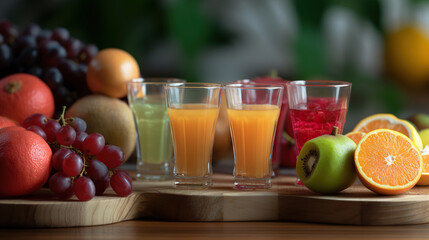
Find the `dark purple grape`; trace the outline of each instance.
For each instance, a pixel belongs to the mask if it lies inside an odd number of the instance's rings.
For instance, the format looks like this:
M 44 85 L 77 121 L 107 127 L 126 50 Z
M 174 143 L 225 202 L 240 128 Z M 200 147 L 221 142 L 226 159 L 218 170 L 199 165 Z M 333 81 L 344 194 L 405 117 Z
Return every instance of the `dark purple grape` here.
M 15 56 L 19 56 L 23 50 L 27 49 L 28 48 L 36 48 L 37 46 L 35 37 L 31 35 L 27 35 L 17 39 L 14 44 L 13 47 L 14 54 Z
M 87 201 L 92 199 L 95 195 L 96 189 L 95 191 L 95 186 L 93 182 L 90 178 L 83 176 L 76 179 L 75 180 L 73 185 L 74 192 L 77 197 L 80 201 Z
M 112 145 L 107 145 L 103 147 L 103 148 L 97 155 L 97 159 L 105 164 L 108 168 L 113 169 L 118 167 L 125 161 L 123 152 L 119 147 Z
M 68 157 L 72 152 L 73 151 L 67 148 L 60 148 L 53 154 L 52 159 L 52 166 L 55 170 L 60 171 L 62 171 L 63 163 L 64 159 Z
M 0 44 L 6 43 L 5 42 L 5 40 L 2 34 L 0 34 Z
M 0 34 L 2 34 L 5 39 L 6 43 L 10 44 L 8 45 L 13 45 L 14 42 L 18 35 L 18 31 L 15 25 L 14 25 L 7 20 L 0 20 Z
M 101 134 L 97 133 L 93 133 L 89 135 L 88 135 L 84 141 L 83 143 L 84 153 L 90 155 L 97 155 L 103 148 L 105 144 L 105 140 L 103 136 Z
M 71 83 L 73 83 L 76 77 L 76 73 L 78 70 L 78 64 L 73 61 L 74 60 L 68 59 L 63 59 L 58 66 L 58 68 L 61 72 L 63 76 L 64 80 L 64 82 Z
M 80 174 L 84 166 L 83 160 L 82 159 L 79 154 L 73 152 L 67 156 L 63 161 L 62 166 L 63 173 L 67 175 L 67 176 L 74 177 Z
M 26 129 L 35 133 L 42 137 L 45 141 L 47 140 L 47 136 L 46 134 L 41 127 L 34 125 L 27 127 Z
M 77 59 L 80 52 L 83 46 L 81 41 L 77 39 L 73 38 L 69 38 L 64 44 L 64 48 L 66 49 L 67 54 L 67 58 L 72 59 L 76 58 Z
M 32 66 L 34 67 L 30 67 L 26 72 L 29 74 L 31 74 L 39 78 L 42 78 L 43 73 L 43 69 L 41 67 L 37 66 Z
M 51 39 L 52 33 L 50 30 L 42 30 L 36 37 L 36 41 L 38 46 L 40 46 L 46 42 L 47 42 Z
M 33 48 L 31 47 L 23 50 L 18 57 L 18 61 L 22 66 L 27 67 L 31 67 L 35 64 L 38 59 L 38 53 L 37 48 Z
M 88 135 L 86 132 L 77 132 L 75 140 L 75 142 L 71 145 L 75 148 L 82 152 L 84 152 L 83 146 L 83 142 Z
M 97 196 L 102 195 L 109 186 L 110 178 L 108 173 L 105 177 L 105 178 L 98 180 L 93 180 L 93 182 L 95 186 L 96 190 L 96 194 Z
M 66 57 L 66 52 L 65 50 L 58 42 L 54 41 L 49 41 L 39 46 L 39 52 L 41 60 L 41 63 L 45 68 L 50 67 L 55 67 L 59 64 L 60 60 Z
M 62 127 L 58 130 L 56 137 L 56 141 L 61 145 L 68 146 L 72 145 L 75 140 L 76 136 L 76 132 L 71 126 L 67 125 Z
M 0 68 L 8 67 L 11 63 L 12 59 L 12 52 L 10 46 L 6 44 L 1 44 L 0 47 Z
M 87 175 L 89 177 L 93 180 L 99 180 L 105 178 L 106 175 L 108 175 L 108 169 L 105 164 L 97 160 L 89 160 L 87 161 L 87 165 L 88 165 L 86 169 Z
M 84 46 L 79 54 L 79 61 L 84 64 L 89 64 L 89 63 L 92 59 L 98 52 L 98 47 L 92 44 L 89 44 Z
M 66 175 L 62 172 L 56 172 L 49 180 L 49 187 L 53 193 L 54 192 L 59 198 L 66 199 L 72 197 L 74 193 L 72 179 Z
M 20 35 L 21 36 L 31 35 L 36 37 L 42 30 L 39 25 L 35 24 L 36 23 L 31 23 L 23 29 Z
M 70 38 L 70 34 L 68 30 L 66 28 L 58 27 L 60 28 L 55 28 L 52 32 L 52 34 L 51 39 L 60 43 L 63 44 Z
M 87 128 L 87 126 L 86 122 L 82 119 L 77 117 L 72 117 L 74 118 L 70 118 L 66 119 L 66 123 L 72 127 L 77 131 L 81 132 L 85 132 Z
M 57 68 L 49 68 L 45 73 L 43 79 L 47 84 L 50 88 L 54 90 L 60 86 L 63 85 L 64 82 L 63 77 L 59 69 Z
M 125 197 L 131 194 L 132 192 L 133 187 L 132 184 L 126 176 L 122 174 L 121 174 L 116 173 L 112 175 L 110 179 L 110 185 L 115 192 L 116 193 L 120 196 L 123 197 Z

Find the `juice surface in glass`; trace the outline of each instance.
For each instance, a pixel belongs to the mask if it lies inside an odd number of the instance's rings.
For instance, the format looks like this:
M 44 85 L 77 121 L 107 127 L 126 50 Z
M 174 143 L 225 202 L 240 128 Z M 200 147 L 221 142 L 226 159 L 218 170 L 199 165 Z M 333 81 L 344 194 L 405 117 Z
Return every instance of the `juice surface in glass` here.
M 242 105 L 233 109 L 227 109 L 230 126 L 232 134 L 234 149 L 235 167 L 234 172 L 235 176 L 250 178 L 265 178 L 271 176 L 271 154 L 276 126 L 280 111 L 279 107 L 271 105 L 257 105 L 249 104 L 247 105 Z
M 144 163 L 158 164 L 172 161 L 173 153 L 173 149 L 171 133 L 166 104 L 156 103 L 147 103 L 142 99 L 136 99 L 130 106 L 134 113 L 137 129 L 139 149 L 141 158 Z
M 295 141 L 297 145 L 298 154 L 305 142 L 319 136 L 332 133 L 333 126 L 338 126 L 338 134 L 342 133 L 347 111 L 347 108 L 338 108 L 336 103 L 332 103 L 332 99 L 328 98 L 309 98 L 306 109 L 289 109 L 292 119 L 292 123 Z
M 206 104 L 180 104 L 182 105 L 169 107 L 168 110 L 171 128 L 173 133 L 173 140 L 175 148 L 175 155 L 176 161 L 175 174 L 190 177 L 202 177 L 211 174 L 211 167 L 210 167 L 215 130 L 219 111 L 218 106 Z

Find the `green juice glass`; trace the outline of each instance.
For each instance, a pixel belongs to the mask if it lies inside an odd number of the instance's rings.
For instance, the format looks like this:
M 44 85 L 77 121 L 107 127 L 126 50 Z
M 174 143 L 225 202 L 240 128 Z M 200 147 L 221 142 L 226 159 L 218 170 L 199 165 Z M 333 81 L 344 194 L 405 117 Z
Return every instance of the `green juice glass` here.
M 128 101 L 129 105 L 132 110 L 135 122 L 137 142 L 137 177 L 139 180 L 160 181 L 173 179 L 174 159 L 173 145 L 165 97 L 165 92 L 164 88 L 167 83 L 178 83 L 185 82 L 184 80 L 172 78 L 139 78 L 130 80 L 127 84 L 128 96 Z

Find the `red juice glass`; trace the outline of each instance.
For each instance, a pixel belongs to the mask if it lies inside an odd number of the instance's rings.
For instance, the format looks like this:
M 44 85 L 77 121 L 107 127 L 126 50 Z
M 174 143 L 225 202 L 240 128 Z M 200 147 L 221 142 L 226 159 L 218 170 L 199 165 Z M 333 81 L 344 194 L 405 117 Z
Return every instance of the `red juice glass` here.
M 333 126 L 337 126 L 339 135 L 342 133 L 345 121 L 351 90 L 351 83 L 340 81 L 316 80 L 298 81 L 291 81 L 286 83 L 287 93 L 294 137 L 298 155 L 304 143 L 309 140 L 322 135 L 331 133 Z

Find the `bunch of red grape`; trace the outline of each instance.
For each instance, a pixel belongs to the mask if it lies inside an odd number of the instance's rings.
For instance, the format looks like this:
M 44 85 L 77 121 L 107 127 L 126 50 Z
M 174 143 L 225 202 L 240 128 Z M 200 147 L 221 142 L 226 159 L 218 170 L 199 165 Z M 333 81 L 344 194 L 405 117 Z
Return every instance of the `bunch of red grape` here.
M 98 52 L 98 48 L 92 44 L 84 44 L 79 40 L 70 36 L 69 30 L 62 28 L 56 28 L 52 30 L 42 29 L 38 24 L 31 24 L 26 27 L 19 33 L 17 27 L 7 20 L 0 20 L 0 78 L 15 73 L 28 73 L 36 76 L 46 82 L 53 92 L 57 109 L 61 111 L 62 106 L 69 106 L 78 99 L 89 94 L 90 92 L 86 84 L 86 79 L 87 65 Z M 58 115 L 62 112 L 56 112 Z
M 80 201 L 86 201 L 91 199 L 96 195 L 102 195 L 110 185 L 117 195 L 122 196 L 128 196 L 132 191 L 132 179 L 125 170 L 116 169 L 124 162 L 124 153 L 119 147 L 112 145 L 105 145 L 105 139 L 101 134 L 97 133 L 88 134 L 85 132 L 87 127 L 86 122 L 82 119 L 77 117 L 64 119 L 64 110 L 59 120 L 48 119 L 42 114 L 35 114 L 31 115 L 24 121 L 23 125 L 26 129 L 34 132 L 39 135 L 47 141 L 53 150 L 52 165 L 55 172 L 50 178 L 48 183 L 51 191 L 64 200 L 75 195 Z

